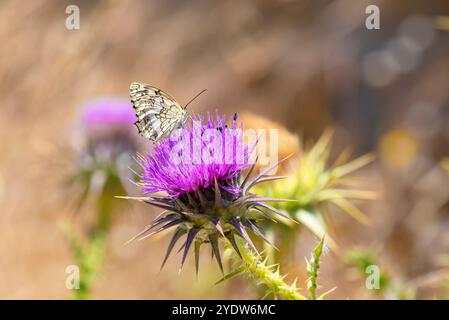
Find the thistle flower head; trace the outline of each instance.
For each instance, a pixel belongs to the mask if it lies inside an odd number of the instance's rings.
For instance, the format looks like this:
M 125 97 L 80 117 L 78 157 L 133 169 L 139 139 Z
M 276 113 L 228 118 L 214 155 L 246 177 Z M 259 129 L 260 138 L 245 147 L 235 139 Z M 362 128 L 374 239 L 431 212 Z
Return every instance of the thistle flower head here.
M 248 167 L 250 163 L 250 148 L 242 144 L 241 128 L 238 127 L 237 118 L 233 119 L 229 128 L 226 123 L 226 117 L 217 115 L 214 120 L 209 113 L 207 120 L 198 115 L 194 116 L 194 122 L 191 127 L 177 132 L 174 136 L 161 142 L 155 150 L 153 155 L 149 154 L 139 162 L 144 170 L 141 181 L 142 191 L 146 194 L 151 194 L 157 192 L 164 192 L 173 197 L 178 196 L 201 189 L 213 188 L 215 180 L 220 188 L 232 194 L 237 195 L 240 191 L 232 180 L 238 177 L 241 171 Z
M 321 238 L 326 236 L 326 244 L 333 250 L 337 249 L 337 245 L 328 232 L 327 220 L 329 221 L 327 214 L 329 205 L 335 206 L 364 224 L 369 224 L 370 222 L 363 212 L 352 203 L 353 200 L 371 200 L 376 199 L 376 193 L 356 188 L 358 181 L 351 177 L 352 173 L 365 166 L 372 161 L 372 155 L 365 155 L 348 162 L 349 152 L 343 151 L 333 164 L 330 160 L 330 154 L 332 135 L 331 131 L 326 131 L 316 143 L 308 149 L 300 145 L 300 153 L 296 160 L 296 165 L 285 173 L 291 177 L 282 181 L 277 181 L 267 188 L 255 188 L 258 192 L 267 197 L 295 199 L 295 202 L 276 203 L 272 205 L 278 209 L 287 212 L 300 223 Z M 284 227 L 294 230 L 293 225 L 284 220 L 280 225 L 283 233 L 288 232 Z
M 69 181 L 79 195 L 77 207 L 81 206 L 90 194 L 100 195 L 107 194 L 112 198 L 111 193 L 124 192 L 125 188 L 123 182 L 130 176 L 128 168 L 132 163 L 131 153 L 136 152 L 138 145 L 137 135 L 132 127 L 135 116 L 130 102 L 126 99 L 118 97 L 106 97 L 95 99 L 82 105 L 77 128 L 71 138 L 70 150 L 71 156 L 70 163 L 71 167 Z
M 239 252 L 235 237 L 237 235 L 244 239 L 253 249 L 257 251 L 247 231 L 267 241 L 260 229 L 256 220 L 263 216 L 272 218 L 272 214 L 286 215 L 264 202 L 274 199 L 259 197 L 249 192 L 250 188 L 261 182 L 277 178 L 265 175 L 276 167 L 275 165 L 251 177 L 257 159 L 251 159 L 252 146 L 243 144 L 242 126 L 238 126 L 236 114 L 228 126 L 225 117 L 217 115 L 214 119 L 209 113 L 207 117 L 195 116 L 192 126 L 186 125 L 175 134 L 156 145 L 152 154 L 139 157 L 138 162 L 143 170 L 138 185 L 147 196 L 133 199 L 143 201 L 165 210 L 162 215 L 157 218 L 141 232 L 132 239 L 142 239 L 170 228 L 175 228 L 174 234 L 168 248 L 163 264 L 164 265 L 174 246 L 181 237 L 186 235 L 182 250 L 182 264 L 184 263 L 190 248 L 194 246 L 197 270 L 200 246 L 206 243 L 210 244 L 214 255 L 221 269 L 222 265 L 218 239 L 226 237 L 238 254 Z M 245 169 L 249 170 L 247 174 L 242 174 Z
M 295 211 L 306 208 L 317 207 L 321 204 L 326 203 L 332 203 L 358 220 L 363 223 L 367 223 L 368 221 L 364 214 L 351 204 L 350 200 L 371 200 L 376 198 L 376 193 L 352 188 L 358 182 L 348 176 L 353 172 L 365 166 L 373 160 L 371 155 L 366 155 L 346 163 L 349 153 L 344 151 L 333 164 L 330 164 L 330 144 L 332 137 L 332 132 L 326 131 L 314 146 L 309 149 L 302 151 L 297 162 L 297 166 L 292 173 L 292 178 L 275 183 L 268 193 L 273 196 L 278 196 L 282 195 L 297 200 L 297 202 L 287 203 L 285 209 L 289 211 Z
M 84 126 L 87 130 L 110 129 L 125 128 L 129 131 L 130 125 L 134 123 L 136 119 L 132 106 L 128 99 L 117 97 L 104 97 L 89 102 L 84 106 L 82 114 L 82 121 Z
M 84 142 L 81 151 L 87 154 L 87 158 L 93 159 L 97 163 L 104 163 L 113 161 L 121 155 L 126 153 L 135 152 L 137 145 L 136 135 L 132 127 L 132 125 L 136 119 L 131 104 L 127 99 L 119 97 L 104 97 L 90 101 L 83 106 L 81 117 L 81 124 L 83 128 Z

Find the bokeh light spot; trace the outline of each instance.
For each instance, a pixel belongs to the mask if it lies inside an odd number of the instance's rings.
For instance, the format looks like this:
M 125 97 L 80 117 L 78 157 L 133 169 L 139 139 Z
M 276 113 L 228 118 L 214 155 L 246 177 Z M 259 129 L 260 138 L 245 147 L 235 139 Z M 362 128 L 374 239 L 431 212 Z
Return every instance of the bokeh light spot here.
M 401 128 L 396 128 L 386 133 L 382 138 L 380 144 L 380 156 L 383 162 L 390 167 L 401 168 L 408 166 L 416 159 L 417 151 L 418 148 L 416 139 L 410 132 L 405 129 Z

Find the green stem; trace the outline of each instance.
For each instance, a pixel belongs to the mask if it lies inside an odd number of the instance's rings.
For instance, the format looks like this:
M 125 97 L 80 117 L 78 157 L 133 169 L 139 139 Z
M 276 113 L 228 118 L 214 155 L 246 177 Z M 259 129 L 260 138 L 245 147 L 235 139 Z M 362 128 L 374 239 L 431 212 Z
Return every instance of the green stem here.
M 84 300 L 89 299 L 89 295 L 92 288 L 92 285 L 100 270 L 103 264 L 105 252 L 106 252 L 106 243 L 104 233 L 100 232 L 95 232 L 92 236 L 87 244 L 83 245 L 78 244 L 78 248 L 75 252 L 75 257 L 80 269 L 80 278 L 79 289 L 75 290 L 73 293 L 72 299 L 79 300 Z
M 308 287 L 310 295 L 311 300 L 317 300 L 316 290 L 318 286 L 317 283 L 318 275 L 320 267 L 320 258 L 323 252 L 324 237 L 323 237 L 312 253 L 310 260 L 306 260 L 307 264 L 307 273 L 309 277 L 308 282 Z
M 266 260 L 262 261 L 259 255 L 253 252 L 246 246 L 240 242 L 238 243 L 242 258 L 241 260 L 242 264 L 240 272 L 247 275 L 257 283 L 261 283 L 265 285 L 266 289 L 266 296 L 272 293 L 275 297 L 279 296 L 287 300 L 305 300 L 306 298 L 297 291 L 296 284 L 296 280 L 290 285 L 284 282 L 285 276 L 280 275 L 278 265 L 268 265 Z

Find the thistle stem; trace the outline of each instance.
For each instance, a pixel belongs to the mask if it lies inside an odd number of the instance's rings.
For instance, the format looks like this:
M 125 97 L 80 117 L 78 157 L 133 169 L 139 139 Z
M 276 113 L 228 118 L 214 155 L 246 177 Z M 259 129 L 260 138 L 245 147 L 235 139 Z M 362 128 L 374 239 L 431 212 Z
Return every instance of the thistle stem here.
M 307 264 L 307 273 L 309 277 L 308 282 L 308 287 L 310 294 L 310 300 L 317 300 L 317 296 L 316 291 L 318 286 L 317 282 L 320 265 L 320 258 L 323 252 L 324 237 L 323 237 L 312 253 L 310 260 L 306 260 Z
M 262 261 L 259 256 L 250 250 L 247 246 L 243 245 L 241 241 L 237 241 L 242 257 L 240 261 L 242 264 L 242 273 L 250 277 L 254 282 L 263 284 L 266 288 L 266 296 L 272 293 L 275 297 L 279 296 L 287 300 L 305 300 L 306 298 L 298 292 L 295 281 L 290 285 L 284 281 L 285 277 L 280 274 L 278 265 L 268 265 L 266 260 Z

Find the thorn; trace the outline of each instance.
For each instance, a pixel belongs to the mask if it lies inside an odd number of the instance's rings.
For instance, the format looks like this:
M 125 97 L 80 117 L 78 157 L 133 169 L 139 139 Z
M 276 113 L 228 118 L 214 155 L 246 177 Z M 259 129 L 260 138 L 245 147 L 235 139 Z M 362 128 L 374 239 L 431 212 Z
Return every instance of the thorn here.
M 184 248 L 184 251 L 181 263 L 181 268 L 182 268 L 186 259 L 188 252 L 193 241 L 197 233 L 198 233 L 199 229 L 190 229 L 188 234 L 187 237 Z
M 218 218 L 216 218 L 212 220 L 212 222 L 215 226 L 218 231 L 221 235 L 223 237 L 225 237 L 223 229 L 221 225 L 220 219 Z
M 214 177 L 215 196 L 215 208 L 222 208 L 223 206 L 221 195 L 221 194 L 216 177 Z
M 243 261 L 243 258 L 241 254 L 237 244 L 235 240 L 234 235 L 235 234 L 231 233 L 227 235 L 226 236 L 226 237 L 230 242 L 235 251 L 239 256 Z

